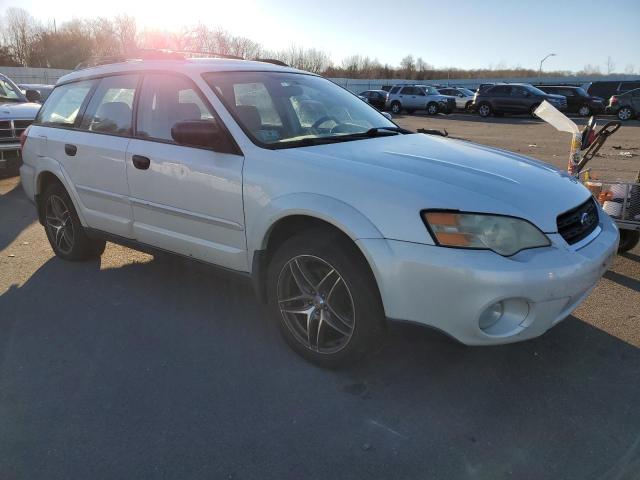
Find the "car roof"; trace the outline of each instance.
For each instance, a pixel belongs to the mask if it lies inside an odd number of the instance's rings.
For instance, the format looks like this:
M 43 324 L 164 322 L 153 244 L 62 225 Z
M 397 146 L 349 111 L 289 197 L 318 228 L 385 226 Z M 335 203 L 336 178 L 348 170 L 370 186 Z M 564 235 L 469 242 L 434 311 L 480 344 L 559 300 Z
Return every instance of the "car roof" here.
M 103 76 L 116 73 L 134 72 L 155 70 L 162 71 L 171 71 L 199 75 L 203 73 L 233 71 L 252 71 L 275 72 L 302 73 L 311 75 L 315 74 L 288 67 L 284 67 L 266 62 L 229 59 L 207 58 L 185 58 L 187 59 L 129 60 L 77 70 L 62 77 L 58 80 L 57 85 L 69 82 Z

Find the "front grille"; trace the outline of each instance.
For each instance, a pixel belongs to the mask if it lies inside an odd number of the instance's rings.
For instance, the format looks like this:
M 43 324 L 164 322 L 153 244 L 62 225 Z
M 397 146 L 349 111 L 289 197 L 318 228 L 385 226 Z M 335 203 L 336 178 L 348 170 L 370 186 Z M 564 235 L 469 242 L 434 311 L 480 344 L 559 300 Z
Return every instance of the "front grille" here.
M 13 136 L 13 128 L 11 124 L 11 121 L 0 121 L 0 139 L 3 138 L 12 138 Z
M 27 127 L 30 126 L 33 121 L 31 120 L 15 120 L 13 121 L 14 125 L 15 136 L 19 138 L 20 136 Z
M 568 244 L 574 244 L 585 238 L 595 230 L 599 222 L 598 209 L 592 196 L 586 202 L 562 214 L 557 217 L 557 224 L 558 232 Z
M 7 120 L 5 121 L 0 121 L 0 139 L 8 139 L 15 140 L 19 138 L 22 133 L 34 120 Z

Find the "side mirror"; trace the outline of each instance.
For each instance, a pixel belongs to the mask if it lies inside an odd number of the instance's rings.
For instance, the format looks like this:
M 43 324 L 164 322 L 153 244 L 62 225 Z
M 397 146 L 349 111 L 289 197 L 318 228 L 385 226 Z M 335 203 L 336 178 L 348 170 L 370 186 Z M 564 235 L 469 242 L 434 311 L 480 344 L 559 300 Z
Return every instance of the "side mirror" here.
M 214 120 L 188 120 L 177 122 L 171 129 L 171 134 L 174 141 L 181 145 L 187 146 L 209 148 L 215 148 L 220 146 L 221 142 L 221 130 Z
M 37 90 L 29 89 L 25 91 L 25 94 L 26 98 L 31 102 L 41 102 L 41 95 Z

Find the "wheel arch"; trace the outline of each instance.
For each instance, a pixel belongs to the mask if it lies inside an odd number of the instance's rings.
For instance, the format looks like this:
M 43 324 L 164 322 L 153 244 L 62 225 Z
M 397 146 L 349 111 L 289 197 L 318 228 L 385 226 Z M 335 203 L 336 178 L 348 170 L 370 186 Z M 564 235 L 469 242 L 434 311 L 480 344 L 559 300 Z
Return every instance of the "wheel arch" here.
M 59 164 L 55 161 L 50 164 L 45 163 L 36 173 L 34 183 L 34 199 L 37 207 L 40 223 L 43 223 L 42 214 L 40 206 L 41 195 L 52 182 L 56 182 L 62 185 L 69 195 L 82 225 L 85 226 L 87 225 L 83 215 L 79 203 L 76 190 L 67 178 Z
M 351 206 L 335 198 L 314 194 L 294 194 L 276 199 L 267 207 L 270 211 L 255 217 L 264 219 L 247 232 L 249 258 L 254 287 L 260 300 L 265 301 L 266 271 L 272 254 L 280 244 L 298 232 L 311 228 L 323 228 L 351 241 L 373 273 L 374 269 L 368 260 L 369 256 L 363 251 L 357 240 L 363 238 L 382 238 L 382 234 L 366 216 Z

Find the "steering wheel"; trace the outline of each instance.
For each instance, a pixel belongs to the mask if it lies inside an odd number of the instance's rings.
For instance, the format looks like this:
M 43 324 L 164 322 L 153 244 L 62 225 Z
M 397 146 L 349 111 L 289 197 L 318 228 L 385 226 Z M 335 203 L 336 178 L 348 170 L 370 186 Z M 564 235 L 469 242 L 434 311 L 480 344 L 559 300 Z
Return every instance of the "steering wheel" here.
M 328 121 L 333 121 L 337 124 L 341 124 L 340 123 L 335 117 L 327 115 L 325 115 L 316 120 L 310 128 L 314 130 L 316 130 L 324 123 Z

